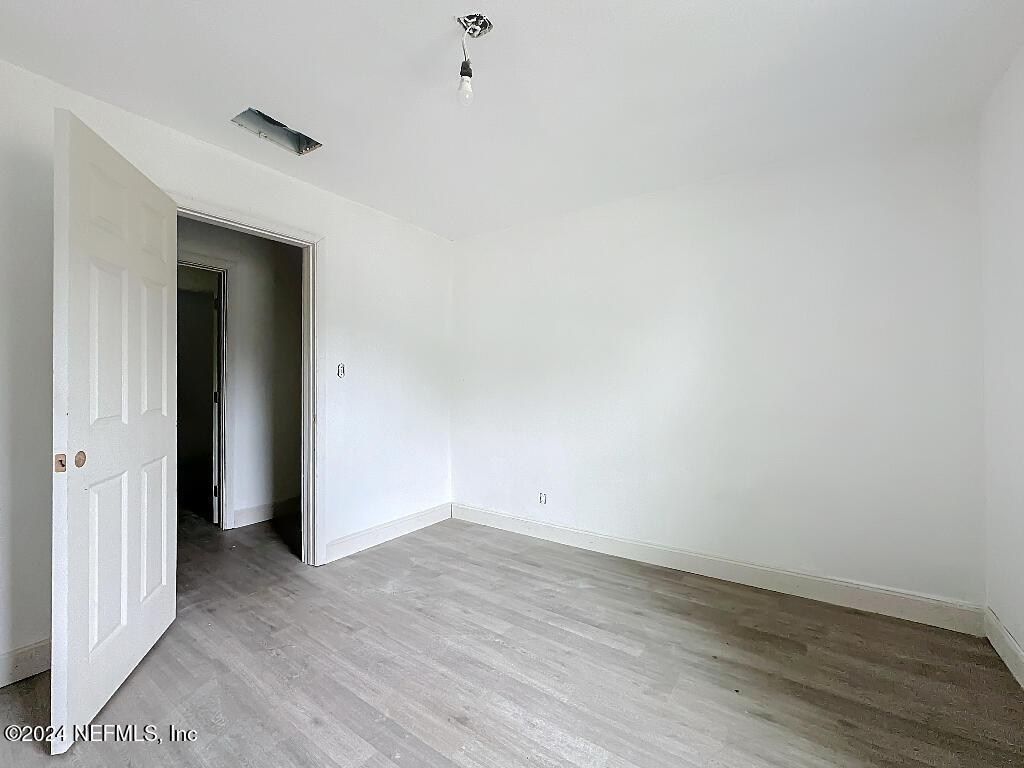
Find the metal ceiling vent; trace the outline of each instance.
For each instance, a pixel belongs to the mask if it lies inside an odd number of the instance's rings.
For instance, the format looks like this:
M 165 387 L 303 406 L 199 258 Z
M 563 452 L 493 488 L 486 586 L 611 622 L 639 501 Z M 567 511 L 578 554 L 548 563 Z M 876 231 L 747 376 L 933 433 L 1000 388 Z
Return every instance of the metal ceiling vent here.
M 281 147 L 297 155 L 304 155 L 322 146 L 322 144 L 308 136 L 292 129 L 283 123 L 254 108 L 250 108 L 233 117 L 232 122 Z

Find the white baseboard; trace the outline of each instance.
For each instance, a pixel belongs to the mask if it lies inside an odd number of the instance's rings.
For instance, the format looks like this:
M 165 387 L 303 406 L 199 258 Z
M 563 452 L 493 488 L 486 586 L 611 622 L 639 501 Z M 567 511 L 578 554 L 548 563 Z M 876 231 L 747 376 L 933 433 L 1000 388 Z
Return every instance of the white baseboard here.
M 1005 663 L 1019 684 L 1024 688 L 1024 649 L 990 607 L 985 611 L 985 624 L 986 634 L 993 647 Z
M 912 621 L 978 636 L 985 635 L 985 609 L 981 606 L 867 584 L 818 576 L 758 565 L 651 543 L 594 533 L 463 505 L 452 504 L 452 517 L 575 547 L 787 594 Z
M 48 638 L 4 653 L 0 653 L 0 687 L 2 687 L 47 670 L 50 666 L 50 643 Z
M 326 549 L 327 563 L 377 545 L 452 517 L 452 506 L 446 503 L 418 513 L 413 514 L 358 532 L 336 539 L 328 543 Z
M 238 528 L 270 520 L 277 514 L 299 510 L 301 502 L 298 496 L 290 499 L 235 510 L 233 528 Z

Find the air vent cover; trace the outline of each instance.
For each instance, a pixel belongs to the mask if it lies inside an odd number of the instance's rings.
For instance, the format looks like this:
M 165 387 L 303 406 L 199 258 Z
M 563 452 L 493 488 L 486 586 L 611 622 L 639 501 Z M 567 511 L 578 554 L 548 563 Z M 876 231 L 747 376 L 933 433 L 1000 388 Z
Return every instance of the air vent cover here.
M 233 117 L 232 122 L 283 148 L 297 155 L 304 155 L 322 146 L 319 142 L 306 135 L 292 129 L 283 123 L 254 108 L 250 108 Z

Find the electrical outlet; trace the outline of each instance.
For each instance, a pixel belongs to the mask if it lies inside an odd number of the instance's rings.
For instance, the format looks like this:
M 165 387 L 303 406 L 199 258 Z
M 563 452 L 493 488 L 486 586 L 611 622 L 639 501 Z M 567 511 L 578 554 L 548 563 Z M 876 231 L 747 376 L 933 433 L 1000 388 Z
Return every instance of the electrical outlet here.
M 540 493 L 539 494 L 539 503 L 542 504 L 546 505 L 547 503 L 547 494 L 542 492 Z

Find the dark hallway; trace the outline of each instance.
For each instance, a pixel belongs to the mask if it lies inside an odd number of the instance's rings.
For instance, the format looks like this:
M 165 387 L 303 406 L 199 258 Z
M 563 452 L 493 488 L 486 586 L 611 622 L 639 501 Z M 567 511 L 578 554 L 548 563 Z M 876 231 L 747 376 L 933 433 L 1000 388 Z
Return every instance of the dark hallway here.
M 215 396 L 218 386 L 218 349 L 219 345 L 218 308 L 221 275 L 217 272 L 179 264 L 177 301 L 178 353 L 178 501 L 180 509 L 189 511 L 211 523 L 219 523 L 215 488 L 218 472 L 216 457 L 217 423 Z

